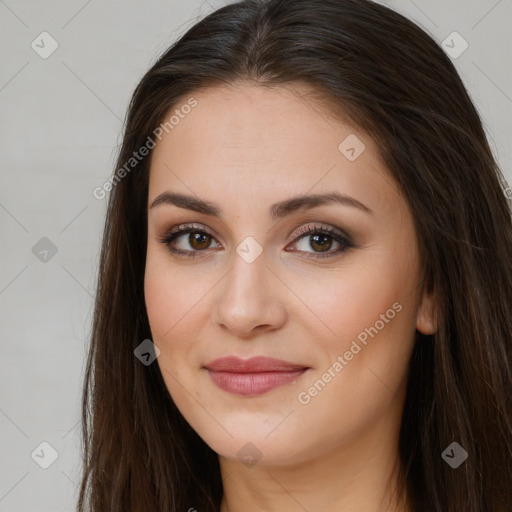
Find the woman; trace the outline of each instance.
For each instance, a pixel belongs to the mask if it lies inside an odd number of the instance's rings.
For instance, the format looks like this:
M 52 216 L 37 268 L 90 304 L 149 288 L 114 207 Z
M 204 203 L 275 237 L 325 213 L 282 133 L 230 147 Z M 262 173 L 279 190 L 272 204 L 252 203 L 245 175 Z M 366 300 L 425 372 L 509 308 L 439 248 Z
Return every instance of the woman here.
M 123 144 L 112 180 L 98 281 L 97 300 L 83 399 L 84 471 L 78 508 L 82 511 L 216 511 L 289 510 L 492 512 L 512 509 L 512 408 L 511 404 L 512 298 L 512 226 L 505 182 L 489 148 L 480 119 L 450 59 L 426 33 L 393 10 L 366 0 L 249 0 L 223 7 L 196 24 L 157 61 L 136 87 L 129 110 Z

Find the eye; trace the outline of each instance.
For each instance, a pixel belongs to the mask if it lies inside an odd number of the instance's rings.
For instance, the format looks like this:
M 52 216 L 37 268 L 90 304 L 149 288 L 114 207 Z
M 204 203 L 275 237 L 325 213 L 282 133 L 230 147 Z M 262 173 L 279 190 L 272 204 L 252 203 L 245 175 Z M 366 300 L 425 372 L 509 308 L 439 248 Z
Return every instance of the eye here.
M 296 240 L 294 244 L 298 245 L 302 244 L 302 248 L 298 251 L 310 254 L 306 257 L 313 258 L 320 258 L 333 256 L 338 254 L 353 246 L 348 236 L 337 230 L 330 227 L 319 227 L 308 225 L 298 231 Z M 339 246 L 334 250 L 330 250 L 336 243 Z M 307 249 L 311 249 L 314 251 L 308 253 Z
M 184 224 L 171 229 L 164 237 L 160 239 L 161 243 L 165 244 L 171 253 L 192 257 L 203 256 L 199 254 L 210 247 L 215 238 L 205 230 L 189 224 Z M 220 245 L 217 241 L 217 246 L 220 247 Z
M 308 258 L 321 258 L 336 255 L 353 246 L 348 236 L 342 232 L 330 227 L 317 227 L 309 225 L 297 231 L 293 244 L 297 245 L 302 243 L 302 249 L 290 251 L 286 248 L 287 252 L 301 252 L 309 254 Z M 184 224 L 171 229 L 169 232 L 158 240 L 165 245 L 171 253 L 188 257 L 192 257 L 203 256 L 207 249 L 211 248 L 212 242 L 216 243 L 217 249 L 221 247 L 212 234 L 202 228 L 189 224 Z M 338 246 L 335 250 L 331 250 L 336 243 Z M 313 252 L 308 252 L 308 248 L 313 250 Z

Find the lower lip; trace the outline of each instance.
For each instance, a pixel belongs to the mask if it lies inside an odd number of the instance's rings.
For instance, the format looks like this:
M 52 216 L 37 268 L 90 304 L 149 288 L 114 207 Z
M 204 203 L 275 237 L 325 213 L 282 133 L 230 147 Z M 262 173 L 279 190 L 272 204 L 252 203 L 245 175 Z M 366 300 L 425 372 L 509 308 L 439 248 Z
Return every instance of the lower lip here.
M 301 376 L 308 368 L 304 368 L 299 370 L 253 373 L 238 373 L 208 370 L 211 378 L 218 387 L 229 392 L 240 395 L 259 395 L 286 384 L 292 382 Z

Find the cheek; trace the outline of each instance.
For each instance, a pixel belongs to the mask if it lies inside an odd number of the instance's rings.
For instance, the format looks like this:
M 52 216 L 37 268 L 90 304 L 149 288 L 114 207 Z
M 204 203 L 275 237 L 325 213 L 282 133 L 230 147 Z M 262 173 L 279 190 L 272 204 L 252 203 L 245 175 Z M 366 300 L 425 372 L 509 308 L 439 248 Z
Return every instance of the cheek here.
M 200 299 L 207 294 L 209 285 L 206 276 L 201 276 L 201 272 L 191 266 L 187 268 L 170 263 L 167 254 L 159 248 L 149 246 L 147 256 L 144 282 L 145 300 L 148 317 L 153 337 L 161 342 L 172 339 L 174 334 L 185 327 L 188 323 L 200 309 Z
M 378 322 L 378 327 L 382 327 L 382 321 L 386 323 L 386 332 L 391 324 L 402 324 L 405 316 L 411 317 L 413 308 L 407 308 L 411 303 L 410 283 L 417 277 L 412 275 L 413 267 L 411 266 L 411 275 L 398 271 L 402 267 L 393 262 L 390 256 L 386 261 L 382 254 L 374 254 L 350 263 L 331 273 L 323 275 L 317 271 L 315 275 L 302 274 L 300 281 L 296 281 L 297 294 L 304 298 L 318 318 L 320 318 L 327 329 L 320 326 L 322 337 L 335 345 L 338 349 Z M 412 318 L 408 318 L 406 325 L 412 322 Z M 400 314 L 396 314 L 396 309 L 401 309 Z M 395 302 L 400 304 L 393 309 Z M 402 314 L 407 309 L 408 315 Z M 384 314 L 384 321 L 380 318 Z M 390 322 L 385 322 L 390 318 Z
M 326 323 L 338 339 L 344 340 L 355 337 L 363 329 L 372 325 L 379 319 L 379 315 L 389 309 L 396 300 L 398 294 L 394 284 L 368 273 L 358 276 L 354 271 L 338 281 L 336 286 L 331 286 L 328 292 L 312 297 L 313 303 L 317 305 Z
M 191 381 L 187 372 L 191 365 L 193 346 L 190 342 L 192 334 L 185 334 L 184 329 L 190 328 L 190 313 L 197 313 L 196 309 L 190 310 L 196 301 L 193 286 L 189 283 L 185 286 L 183 272 L 173 271 L 170 265 L 158 261 L 162 257 L 153 258 L 148 254 L 144 284 L 146 308 L 153 341 L 160 351 L 157 361 L 168 391 L 180 410 L 187 409 L 187 403 L 184 399 L 182 383 Z
M 175 364 L 177 351 L 180 352 L 179 340 L 184 340 L 183 336 L 179 335 L 179 330 L 187 323 L 179 318 L 185 317 L 187 304 L 191 302 L 193 293 L 190 286 L 184 286 L 183 279 L 165 260 L 164 256 L 158 251 L 148 248 L 144 284 L 146 308 L 153 341 L 160 350 L 160 355 L 157 360 L 161 368 L 164 379 L 167 381 L 169 372 L 174 375 L 179 366 Z M 180 351 L 185 349 L 185 343 Z
M 178 303 L 174 286 L 171 286 L 167 277 L 165 274 L 157 274 L 152 269 L 147 267 L 145 278 L 145 299 L 148 318 L 154 343 L 162 350 L 162 342 L 172 330 L 175 321 L 174 317 Z
M 144 286 L 146 308 L 153 341 L 161 351 L 157 360 L 170 391 L 175 388 L 175 381 L 170 374 L 180 382 L 190 379 L 190 372 L 196 370 L 204 363 L 197 341 L 204 338 L 203 331 L 209 325 L 208 296 L 215 283 L 212 272 L 205 268 L 200 269 L 201 265 L 180 266 L 169 262 L 169 258 L 165 252 L 150 246 L 147 255 Z
M 385 414 L 400 415 L 400 399 L 404 390 L 409 362 L 414 340 L 415 310 L 406 277 L 386 265 L 377 265 L 356 271 L 353 266 L 350 273 L 324 288 L 327 292 L 323 294 L 318 293 L 313 298 L 325 322 L 336 335 L 317 338 L 317 343 L 325 350 L 326 356 L 313 375 L 299 389 L 294 403 L 301 417 L 309 416 L 325 426 L 321 436 L 316 439 L 316 449 L 327 450 L 333 439 L 347 439 L 359 432 Z
M 417 278 L 415 261 L 408 256 L 408 261 L 401 261 L 396 252 L 379 252 L 367 253 L 365 259 L 349 265 L 328 279 L 316 281 L 314 287 L 309 287 L 308 297 L 325 324 L 329 327 L 330 333 L 317 339 L 318 346 L 322 346 L 327 355 L 317 376 L 328 370 L 342 356 L 342 370 L 337 372 L 329 387 L 343 393 L 350 386 L 354 400 L 351 404 L 356 409 L 367 401 L 375 405 L 373 398 L 388 393 L 387 389 L 397 390 L 403 383 L 414 341 L 417 307 L 417 298 L 414 292 Z M 307 278 L 303 282 L 305 294 L 307 282 L 314 282 Z M 334 398 L 335 394 L 326 393 L 324 398 Z
M 174 318 L 176 309 L 179 304 L 174 284 L 172 283 L 172 279 L 165 270 L 160 271 L 149 262 L 146 265 L 144 288 L 145 292 L 145 300 L 148 317 L 153 337 L 162 339 L 167 331 L 172 328 Z

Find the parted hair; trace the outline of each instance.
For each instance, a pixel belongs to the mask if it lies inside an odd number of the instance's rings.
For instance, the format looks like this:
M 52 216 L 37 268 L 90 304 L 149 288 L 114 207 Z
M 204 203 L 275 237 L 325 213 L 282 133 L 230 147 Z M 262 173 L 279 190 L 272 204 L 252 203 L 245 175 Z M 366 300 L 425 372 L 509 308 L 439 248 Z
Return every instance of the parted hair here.
M 147 71 L 134 91 L 127 113 L 116 169 L 121 167 L 144 144 L 172 108 L 198 90 L 244 80 L 267 88 L 292 83 L 309 85 L 326 109 L 362 128 L 377 144 L 380 156 L 409 205 L 419 243 L 424 281 L 435 296 L 438 331 L 431 336 L 416 332 L 400 433 L 399 456 L 404 483 L 402 488 L 415 512 L 491 512 L 512 510 L 512 232 L 510 192 L 491 150 L 478 114 L 454 66 L 439 44 L 416 24 L 386 6 L 366 0 L 249 0 L 226 5 L 205 17 L 185 32 Z M 144 299 L 144 278 L 147 235 L 147 212 L 150 153 L 111 188 L 97 278 L 96 299 L 82 401 L 83 472 L 77 508 L 79 512 L 181 512 L 194 508 L 202 512 L 218 512 L 223 491 L 218 456 L 187 423 L 171 399 L 157 364 L 144 367 L 134 355 L 134 349 L 151 335 Z M 442 459 L 442 453 L 454 440 L 468 452 L 468 459 L 455 470 Z

